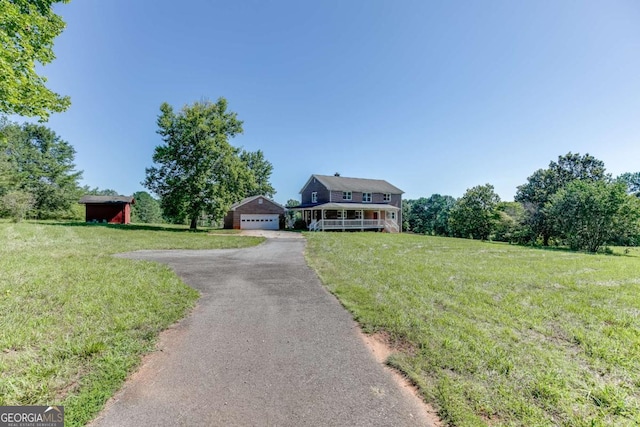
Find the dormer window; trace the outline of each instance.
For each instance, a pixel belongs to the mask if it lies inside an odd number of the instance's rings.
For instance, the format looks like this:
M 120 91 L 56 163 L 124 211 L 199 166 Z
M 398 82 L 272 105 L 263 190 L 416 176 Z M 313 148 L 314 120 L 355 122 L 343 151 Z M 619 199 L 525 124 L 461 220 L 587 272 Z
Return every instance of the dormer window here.
M 342 199 L 345 200 L 352 200 L 352 192 L 350 191 L 343 191 L 343 195 Z
M 362 202 L 371 202 L 372 200 L 372 193 L 368 192 L 364 193 L 363 192 L 362 198 Z
M 311 203 L 317 203 L 317 192 L 312 192 L 311 195 Z

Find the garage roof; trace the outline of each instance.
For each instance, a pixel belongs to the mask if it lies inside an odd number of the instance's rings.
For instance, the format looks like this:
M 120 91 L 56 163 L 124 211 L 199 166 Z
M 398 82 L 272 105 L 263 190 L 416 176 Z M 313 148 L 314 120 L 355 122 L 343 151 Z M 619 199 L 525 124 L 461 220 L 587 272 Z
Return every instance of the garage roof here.
M 234 211 L 239 207 L 246 204 L 258 199 L 261 198 L 275 205 L 284 210 L 286 210 L 286 208 L 278 203 L 262 195 L 256 195 L 258 196 L 254 196 L 246 198 L 238 202 L 233 204 L 230 209 L 230 210 Z

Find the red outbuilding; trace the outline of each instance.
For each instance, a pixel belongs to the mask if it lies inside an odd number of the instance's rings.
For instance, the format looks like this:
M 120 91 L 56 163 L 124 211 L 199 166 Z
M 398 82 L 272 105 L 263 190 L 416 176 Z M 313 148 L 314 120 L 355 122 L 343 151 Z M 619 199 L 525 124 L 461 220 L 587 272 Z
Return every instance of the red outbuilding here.
M 126 224 L 130 224 L 131 210 L 131 205 L 135 203 L 135 198 L 127 196 L 100 196 L 88 195 L 81 198 L 79 204 L 85 204 L 86 208 L 86 221 L 90 222 Z

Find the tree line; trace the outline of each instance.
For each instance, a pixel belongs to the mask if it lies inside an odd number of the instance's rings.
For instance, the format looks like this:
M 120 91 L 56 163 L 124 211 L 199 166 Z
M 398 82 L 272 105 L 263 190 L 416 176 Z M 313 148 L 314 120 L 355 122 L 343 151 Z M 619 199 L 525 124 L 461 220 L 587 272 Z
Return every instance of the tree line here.
M 468 189 L 460 199 L 436 194 L 429 197 L 403 201 L 403 230 L 426 234 L 547 246 L 551 244 L 564 245 L 572 249 L 596 252 L 604 245 L 640 245 L 640 172 L 623 174 L 616 178 L 606 173 L 604 162 L 587 154 L 569 153 L 551 162 L 546 169 L 538 169 L 519 186 L 513 202 L 501 201 L 491 184 L 481 185 Z
M 226 99 L 221 98 L 214 102 L 204 101 L 185 106 L 177 112 L 168 104 L 162 103 L 157 121 L 158 131 L 163 143 L 156 147 L 152 159 L 154 165 L 146 169 L 146 176 L 142 184 L 159 198 L 144 191 L 134 193 L 135 203 L 132 207 L 132 222 L 157 223 L 163 222 L 188 223 L 193 230 L 204 217 L 208 224 L 219 224 L 233 203 L 255 195 L 274 196 L 275 190 L 270 182 L 273 167 L 261 150 L 252 152 L 231 145 L 229 139 L 242 132 L 242 121 L 238 120 L 236 113 L 228 111 Z M 119 195 L 115 190 L 84 187 L 78 185 L 83 171 L 77 171 L 74 163 L 75 149 L 52 130 L 41 124 L 13 123 L 2 117 L 0 121 L 0 217 L 12 217 L 16 222 L 24 218 L 43 219 L 83 219 L 84 212 L 78 201 L 84 195 Z
M 116 190 L 92 188 L 78 184 L 82 176 L 82 171 L 78 171 L 74 162 L 76 152 L 72 145 L 65 141 L 52 130 L 43 125 L 28 123 L 19 124 L 3 118 L 0 121 L 0 217 L 11 218 L 18 222 L 24 218 L 39 219 L 78 220 L 84 219 L 84 208 L 77 203 L 83 195 L 120 195 Z M 158 201 L 145 191 L 133 193 L 136 202 L 132 207 L 132 222 L 160 223 L 165 221 Z

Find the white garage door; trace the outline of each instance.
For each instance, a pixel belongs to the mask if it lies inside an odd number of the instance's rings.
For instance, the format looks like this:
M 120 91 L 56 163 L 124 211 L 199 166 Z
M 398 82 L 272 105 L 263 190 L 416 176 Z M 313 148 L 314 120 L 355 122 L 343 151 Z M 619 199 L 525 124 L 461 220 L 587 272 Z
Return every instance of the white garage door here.
M 266 229 L 279 230 L 279 214 L 241 214 L 241 229 Z

